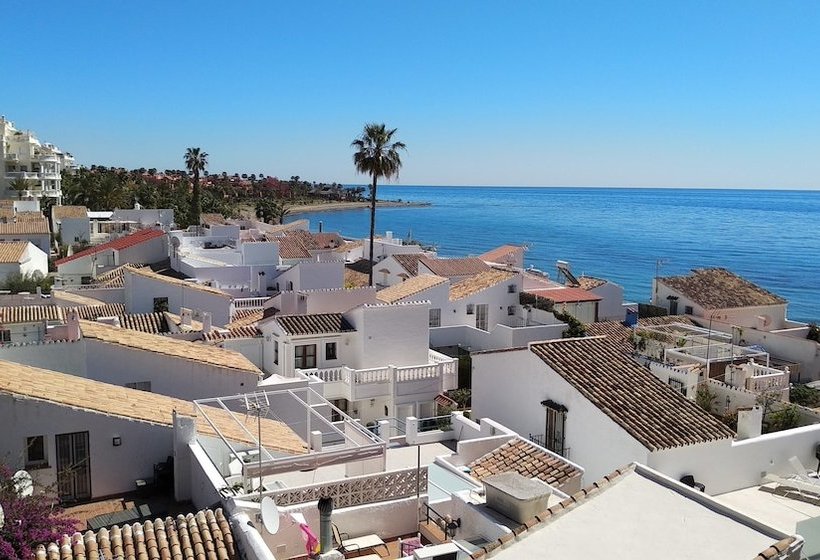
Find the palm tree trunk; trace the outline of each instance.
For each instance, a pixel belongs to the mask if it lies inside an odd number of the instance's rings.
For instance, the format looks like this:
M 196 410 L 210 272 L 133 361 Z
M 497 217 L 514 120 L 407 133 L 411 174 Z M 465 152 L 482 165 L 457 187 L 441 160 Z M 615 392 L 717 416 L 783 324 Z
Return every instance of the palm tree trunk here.
M 377 177 L 374 172 L 371 189 L 370 222 L 369 256 L 370 263 L 369 274 L 369 286 L 374 287 L 373 276 L 373 271 L 375 262 L 374 253 L 375 222 L 376 214 L 376 201 Z
M 199 176 L 199 171 L 195 169 L 194 171 L 191 210 L 191 218 L 192 225 L 199 227 L 201 221 L 200 216 L 201 211 L 200 208 Z

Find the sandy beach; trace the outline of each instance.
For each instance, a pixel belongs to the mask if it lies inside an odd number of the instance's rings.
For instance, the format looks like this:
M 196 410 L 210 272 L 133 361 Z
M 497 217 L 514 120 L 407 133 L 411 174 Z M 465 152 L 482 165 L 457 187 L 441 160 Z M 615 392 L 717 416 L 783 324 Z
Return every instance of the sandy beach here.
M 330 201 L 322 203 L 295 205 L 289 207 L 289 215 L 301 214 L 318 212 L 339 211 L 345 210 L 369 208 L 370 202 L 336 202 Z M 420 207 L 431 206 L 430 202 L 410 202 L 388 201 L 377 201 L 377 207 L 381 208 L 398 207 Z

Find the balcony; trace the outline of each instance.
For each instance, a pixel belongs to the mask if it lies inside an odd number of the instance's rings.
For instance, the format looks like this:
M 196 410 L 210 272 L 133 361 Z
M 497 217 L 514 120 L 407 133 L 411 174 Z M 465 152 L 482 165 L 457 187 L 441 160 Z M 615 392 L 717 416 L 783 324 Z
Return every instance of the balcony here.
M 40 180 L 40 174 L 36 172 L 32 172 L 18 171 L 12 172 L 6 171 L 6 178 L 10 180 L 16 179 L 20 178 L 28 180 Z
M 306 375 L 315 377 L 326 383 L 324 389 L 325 397 L 329 399 L 345 399 L 352 401 L 382 397 L 397 397 L 425 393 L 435 394 L 456 388 L 458 371 L 457 360 L 431 350 L 429 354 L 429 364 L 399 367 L 390 365 L 385 367 L 364 369 L 353 369 L 346 366 L 331 368 L 296 370 Z

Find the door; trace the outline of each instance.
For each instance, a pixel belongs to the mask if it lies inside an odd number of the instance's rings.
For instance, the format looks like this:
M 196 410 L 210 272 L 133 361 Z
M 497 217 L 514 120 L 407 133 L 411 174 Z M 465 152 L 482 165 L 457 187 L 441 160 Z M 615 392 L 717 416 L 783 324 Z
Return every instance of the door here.
M 89 433 L 87 432 L 60 434 L 56 436 L 56 455 L 58 494 L 61 500 L 70 501 L 77 501 L 91 498 L 90 483 L 90 464 Z
M 488 310 L 488 304 L 476 304 L 476 328 L 482 330 L 487 330 Z

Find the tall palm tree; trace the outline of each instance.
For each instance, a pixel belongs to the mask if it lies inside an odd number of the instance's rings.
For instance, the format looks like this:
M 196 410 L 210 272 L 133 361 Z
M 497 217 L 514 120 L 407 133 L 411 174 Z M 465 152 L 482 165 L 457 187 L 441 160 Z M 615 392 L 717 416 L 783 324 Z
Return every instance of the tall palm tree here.
M 190 223 L 197 226 L 200 226 L 200 217 L 201 207 L 199 181 L 200 173 L 204 171 L 208 163 L 208 154 L 197 147 L 195 148 L 187 148 L 184 158 L 185 163 L 188 170 L 193 176 L 193 187 L 190 212 Z
M 370 259 L 369 286 L 373 287 L 374 247 L 377 181 L 381 177 L 387 180 L 396 177 L 402 164 L 399 151 L 407 149 L 403 142 L 393 141 L 393 136 L 398 129 L 388 129 L 384 123 L 369 123 L 364 126 L 362 134 L 350 144 L 356 149 L 353 159 L 357 172 L 371 176 L 372 180 L 370 194 L 370 227 L 369 250 Z
M 17 192 L 19 201 L 21 200 L 24 192 L 32 187 L 31 186 L 30 181 L 22 177 L 15 177 L 9 184 L 9 189 Z

